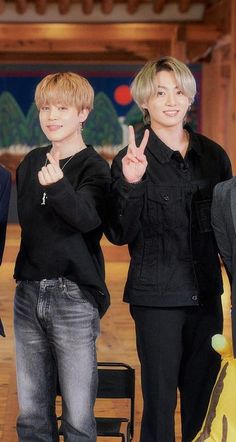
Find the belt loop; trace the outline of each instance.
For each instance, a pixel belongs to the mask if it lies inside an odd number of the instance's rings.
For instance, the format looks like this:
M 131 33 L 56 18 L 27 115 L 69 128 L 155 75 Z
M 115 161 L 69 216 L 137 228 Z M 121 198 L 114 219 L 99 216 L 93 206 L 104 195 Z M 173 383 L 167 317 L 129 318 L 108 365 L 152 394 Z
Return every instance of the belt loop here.
M 60 286 L 60 287 L 65 289 L 66 287 L 66 278 L 62 277 L 59 277 L 58 279 Z

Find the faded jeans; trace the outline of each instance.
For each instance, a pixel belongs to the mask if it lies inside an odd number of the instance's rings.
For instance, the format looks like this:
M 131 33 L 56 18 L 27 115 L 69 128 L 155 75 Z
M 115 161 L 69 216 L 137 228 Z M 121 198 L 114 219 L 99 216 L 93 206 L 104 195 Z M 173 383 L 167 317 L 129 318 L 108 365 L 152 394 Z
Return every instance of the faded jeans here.
M 97 366 L 95 341 L 99 333 L 99 320 L 98 309 L 89 302 L 76 284 L 64 278 L 48 280 L 34 281 L 19 281 L 16 289 L 14 309 L 14 322 L 16 349 L 17 379 L 19 410 L 19 416 L 17 422 L 17 431 L 20 442 L 59 442 L 55 409 L 55 400 L 57 392 L 57 375 L 59 381 L 62 398 L 62 426 L 65 442 L 96 442 L 96 424 L 93 411 L 97 390 Z

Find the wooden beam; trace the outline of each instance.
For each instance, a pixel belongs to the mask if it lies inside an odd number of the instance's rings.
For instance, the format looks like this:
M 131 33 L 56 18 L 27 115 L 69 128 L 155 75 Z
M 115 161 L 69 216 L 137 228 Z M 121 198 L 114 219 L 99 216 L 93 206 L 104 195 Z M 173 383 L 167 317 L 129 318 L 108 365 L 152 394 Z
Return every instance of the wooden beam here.
M 101 9 L 102 13 L 107 14 L 111 13 L 113 9 L 114 4 L 113 0 L 101 0 Z
M 58 7 L 60 14 L 64 15 L 68 13 L 70 9 L 71 4 L 71 0 L 59 0 L 58 3 Z
M 179 0 L 179 10 L 181 13 L 185 13 L 189 11 L 187 10 L 189 10 L 191 1 L 189 0 Z
M 171 39 L 171 55 L 176 58 L 184 62 L 186 62 L 186 28 L 183 26 L 176 25 L 172 34 Z
M 0 0 L 0 14 L 2 14 L 4 12 L 5 8 L 5 0 Z
M 207 24 L 212 24 L 216 25 L 218 29 L 225 33 L 227 33 L 230 27 L 230 6 L 231 0 L 222 0 L 214 3 L 209 1 L 204 11 L 203 23 Z
M 129 42 L 156 41 L 169 41 L 173 29 L 173 25 L 135 24 L 77 24 L 55 23 L 45 24 L 47 23 L 28 23 L 20 24 L 0 24 L 0 51 L 36 52 L 55 51 L 53 50 L 75 52 L 83 47 L 92 49 L 97 46 L 106 45 L 117 44 Z
M 93 8 L 94 4 L 94 0 L 82 0 L 82 9 L 83 13 L 88 15 L 92 13 Z
M 153 0 L 153 9 L 154 13 L 158 14 L 162 13 L 165 3 L 165 0 Z
M 186 27 L 186 41 L 188 42 L 192 42 L 213 43 L 211 44 L 216 43 L 217 40 L 222 37 L 223 33 L 215 25 L 211 25 L 207 24 L 208 25 L 200 24 L 187 24 Z
M 22 14 L 26 12 L 28 5 L 28 1 L 26 0 L 15 0 L 15 6 L 17 13 Z
M 35 8 L 36 12 L 40 15 L 44 15 L 46 13 L 47 7 L 47 0 L 35 0 Z
M 127 10 L 129 14 L 134 14 L 137 10 L 141 2 L 140 0 L 128 0 L 127 3 Z
M 110 63 L 114 64 L 118 64 L 122 63 L 132 65 L 130 64 L 144 63 L 148 58 L 128 52 L 129 51 L 123 52 L 116 51 L 118 52 L 107 53 L 105 52 L 96 52 L 61 53 L 60 55 L 57 53 L 49 53 L 41 54 L 43 53 L 30 54 L 14 53 L 8 54 L 0 52 L 1 65 L 12 63 L 18 64 L 20 63 L 29 66 L 29 64 L 60 64 L 66 63 L 67 65 L 71 64 L 82 63 L 91 64 L 95 63 L 104 64 Z
M 44 54 L 46 60 L 49 54 L 54 53 L 58 56 L 67 58 L 66 53 L 75 54 L 80 53 L 87 57 L 86 53 L 97 53 L 103 59 L 106 52 L 106 59 L 114 60 L 118 53 L 118 59 L 122 61 L 121 56 L 124 50 L 124 61 L 126 57 L 126 51 L 132 53 L 132 60 L 149 59 L 172 52 L 179 58 L 184 59 L 186 51 L 188 61 L 192 61 L 192 57 L 198 57 L 214 44 L 223 35 L 213 26 L 208 26 L 199 24 L 178 26 L 172 23 L 165 24 L 143 23 L 109 23 L 81 24 L 69 23 L 20 23 L 9 24 L 2 23 L 0 27 L 0 53 L 6 53 L 5 59 L 15 53 L 24 54 L 27 60 L 31 56 L 33 62 L 35 54 Z M 93 0 L 86 0 L 86 8 L 93 7 Z
M 66 42 L 73 41 L 88 42 L 95 45 L 98 42 L 131 41 L 171 41 L 172 33 L 176 28 L 176 24 L 130 23 L 97 23 L 93 24 L 89 23 L 84 24 L 66 23 L 7 23 L 0 23 L 0 45 L 7 42 L 9 43 L 9 47 L 17 40 L 24 41 L 30 48 L 30 42 L 44 41 L 49 43 L 65 41 Z M 185 29 L 187 42 L 215 42 L 223 34 L 217 30 L 215 26 L 209 26 L 197 24 L 190 24 L 180 28 Z M 47 0 L 40 0 L 41 5 Z M 77 49 L 74 44 L 75 51 Z
M 186 58 L 189 62 L 194 63 L 201 63 L 208 62 L 211 56 L 212 50 L 212 45 L 206 42 L 207 43 L 199 42 L 193 42 L 195 43 L 190 43 L 186 45 Z

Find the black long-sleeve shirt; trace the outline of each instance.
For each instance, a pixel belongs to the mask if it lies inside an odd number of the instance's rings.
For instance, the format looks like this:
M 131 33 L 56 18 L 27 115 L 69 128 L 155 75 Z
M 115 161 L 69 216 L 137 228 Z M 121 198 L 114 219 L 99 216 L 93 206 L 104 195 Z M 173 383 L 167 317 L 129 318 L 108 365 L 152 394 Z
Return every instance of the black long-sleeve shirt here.
M 8 214 L 9 202 L 10 198 L 11 186 L 11 175 L 9 171 L 4 167 L 0 165 L 0 264 L 2 263 L 2 259 L 4 250 L 5 242 L 6 230 Z
M 7 224 L 8 212 L 10 196 L 11 186 L 11 175 L 9 171 L 4 167 L 0 165 L 0 264 L 2 263 L 2 259 L 4 250 Z M 0 318 L 0 335 L 5 336 L 3 325 Z
M 106 161 L 90 146 L 80 151 L 65 165 L 68 159 L 61 160 L 60 164 L 63 169 L 64 177 L 56 183 L 44 187 L 40 185 L 38 178 L 38 172 L 45 163 L 46 153 L 50 151 L 51 146 L 33 149 L 25 158 L 18 168 L 17 173 L 18 211 L 20 225 L 22 230 L 20 250 L 16 262 L 14 276 L 17 280 L 36 280 L 56 278 L 63 276 L 76 282 L 88 296 L 92 295 L 98 304 L 100 311 L 100 315 L 104 313 L 109 304 L 109 295 L 104 280 L 104 262 L 100 245 L 100 241 L 103 231 L 103 207 L 110 182 L 110 170 Z M 44 192 L 46 192 L 46 204 L 42 205 Z

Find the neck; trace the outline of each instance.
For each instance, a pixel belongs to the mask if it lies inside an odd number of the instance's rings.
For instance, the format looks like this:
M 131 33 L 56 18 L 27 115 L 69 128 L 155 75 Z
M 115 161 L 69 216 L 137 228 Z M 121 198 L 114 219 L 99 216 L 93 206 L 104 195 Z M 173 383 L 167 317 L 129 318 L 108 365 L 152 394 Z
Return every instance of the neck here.
M 57 151 L 59 154 L 59 159 L 63 159 L 74 155 L 87 147 L 83 140 L 81 136 L 78 136 L 76 140 L 70 141 L 72 140 L 66 141 L 53 141 L 52 143 L 52 147 L 51 151 L 52 155 L 56 153 Z
M 182 124 L 181 126 L 175 127 L 170 127 L 152 128 L 158 137 L 169 147 L 173 150 L 175 151 L 179 151 L 184 158 L 185 155 L 188 147 L 189 139 L 188 132 L 183 129 Z

